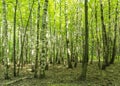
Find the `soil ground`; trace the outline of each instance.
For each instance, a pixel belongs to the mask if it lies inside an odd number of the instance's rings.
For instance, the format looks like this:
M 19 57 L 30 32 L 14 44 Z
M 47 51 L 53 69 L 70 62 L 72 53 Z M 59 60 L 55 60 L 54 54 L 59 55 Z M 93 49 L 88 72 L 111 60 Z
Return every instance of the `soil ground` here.
M 23 71 L 21 71 L 20 76 L 15 78 L 14 78 L 12 74 L 13 74 L 13 71 L 9 71 L 11 79 L 9 80 L 4 80 L 4 76 L 3 69 L 2 65 L 0 65 L 0 86 L 3 86 L 10 82 L 11 82 L 20 78 L 26 77 L 26 76 L 30 78 L 27 78 L 14 83 L 10 83 L 12 84 L 6 86 L 10 86 L 120 86 L 120 62 L 116 62 L 115 64 L 111 65 L 104 71 L 99 70 L 98 65 L 97 67 L 97 63 L 89 64 L 87 73 L 87 77 L 86 81 L 82 81 L 78 80 L 78 78 L 81 72 L 81 63 L 78 64 L 77 68 L 69 69 L 67 69 L 64 65 L 60 65 L 56 64 L 55 66 L 51 65 L 50 64 L 49 70 L 46 70 L 46 75 L 45 79 L 39 79 L 39 78 L 37 79 L 33 78 L 34 73 L 31 72 L 26 69 L 28 68 L 23 69 Z

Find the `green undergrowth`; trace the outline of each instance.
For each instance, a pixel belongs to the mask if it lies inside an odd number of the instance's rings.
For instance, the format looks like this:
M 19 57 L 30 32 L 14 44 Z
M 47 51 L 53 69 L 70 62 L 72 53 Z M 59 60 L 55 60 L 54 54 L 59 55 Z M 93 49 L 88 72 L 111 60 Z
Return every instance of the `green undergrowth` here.
M 22 80 L 18 82 L 14 83 L 8 86 L 119 86 L 120 84 L 120 63 L 118 62 L 114 63 L 116 64 L 111 65 L 104 71 L 99 70 L 99 69 L 96 62 L 92 64 L 89 64 L 88 68 L 87 77 L 86 81 L 84 81 L 78 80 L 78 78 L 81 72 L 81 63 L 78 64 L 77 68 L 69 69 L 67 69 L 64 65 L 60 65 L 56 64 L 55 66 L 52 65 L 48 68 L 50 69 L 46 71 L 46 75 L 45 79 L 41 79 L 37 78 L 39 79 L 31 78 Z M 0 77 L 0 82 L 2 83 L 6 83 L 18 78 L 26 76 L 33 76 L 34 73 L 24 73 L 24 71 L 20 77 L 12 78 L 10 79 L 12 80 L 4 80 L 4 79 Z

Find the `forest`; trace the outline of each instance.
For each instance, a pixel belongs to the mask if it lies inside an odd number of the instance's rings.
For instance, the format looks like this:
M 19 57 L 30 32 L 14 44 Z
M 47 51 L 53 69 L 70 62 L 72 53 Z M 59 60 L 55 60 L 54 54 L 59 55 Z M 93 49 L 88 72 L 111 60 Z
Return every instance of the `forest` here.
M 120 0 L 0 0 L 0 86 L 120 86 L 120 40 L 120 4 Z

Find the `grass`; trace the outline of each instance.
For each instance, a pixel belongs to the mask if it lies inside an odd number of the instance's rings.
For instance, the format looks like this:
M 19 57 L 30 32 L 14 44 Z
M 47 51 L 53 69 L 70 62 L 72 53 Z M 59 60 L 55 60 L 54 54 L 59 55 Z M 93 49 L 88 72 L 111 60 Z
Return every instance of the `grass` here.
M 92 64 L 89 64 L 87 73 L 87 77 L 86 81 L 82 81 L 78 80 L 78 78 L 81 72 L 81 63 L 78 64 L 77 68 L 69 69 L 68 70 L 65 66 L 56 64 L 55 66 L 51 65 L 49 66 L 49 70 L 46 71 L 46 75 L 45 79 L 39 79 L 31 78 L 22 80 L 18 82 L 14 83 L 8 86 L 119 86 L 120 84 L 120 63 L 118 62 L 114 63 L 116 64 L 111 65 L 104 71 L 99 70 L 96 62 Z M 0 76 L 1 76 L 0 79 L 0 83 L 6 83 L 19 78 L 22 77 L 29 76 L 33 76 L 33 74 L 35 74 L 28 71 L 24 71 L 27 69 L 24 69 L 21 73 L 20 77 L 18 77 L 14 78 L 12 74 L 12 71 L 10 71 L 11 75 L 11 80 L 5 80 L 3 79 L 4 75 L 3 77 L 3 72 L 1 69 L 0 72 L 1 73 Z

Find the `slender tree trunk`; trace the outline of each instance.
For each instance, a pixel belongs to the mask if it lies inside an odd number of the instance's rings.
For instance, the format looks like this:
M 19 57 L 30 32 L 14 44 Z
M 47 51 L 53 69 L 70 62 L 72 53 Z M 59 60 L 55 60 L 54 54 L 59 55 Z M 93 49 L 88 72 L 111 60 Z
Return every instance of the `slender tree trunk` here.
M 34 32 L 33 34 L 34 31 L 33 26 L 33 22 L 32 13 L 31 15 L 29 24 L 30 32 L 30 37 L 29 42 L 30 40 L 30 45 L 29 58 L 28 62 L 31 63 L 31 60 L 33 56 L 34 44 L 34 40 L 33 42 L 34 38 Z M 29 0 L 29 12 L 31 9 L 31 3 L 30 2 L 32 1 Z
M 54 40 L 52 41 L 54 41 L 53 45 L 54 43 L 53 47 L 54 53 L 54 55 L 53 58 L 54 56 L 53 61 L 53 66 L 55 64 L 56 52 L 56 18 L 55 20 L 56 14 L 56 0 L 54 0 Z
M 92 37 L 91 42 L 92 45 L 91 46 L 91 59 L 90 63 L 92 64 L 93 63 L 94 53 L 94 36 L 93 23 L 93 11 L 92 9 L 91 16 L 91 26 L 90 24 L 91 27 L 91 31 L 90 29 L 91 33 L 91 39 Z
M 78 33 L 76 37 L 76 44 L 77 42 L 76 46 L 77 45 L 75 50 L 74 51 L 75 53 L 74 58 L 75 62 L 74 67 L 76 68 L 77 67 L 78 59 L 78 52 L 79 54 L 78 50 L 79 52 L 78 45 L 79 41 L 78 40 Z
M 96 0 L 95 1 L 95 24 L 96 32 L 97 38 L 96 36 L 97 39 L 96 44 L 97 52 L 98 64 L 99 69 L 101 69 L 101 65 L 100 52 L 100 47 L 101 49 L 100 44 L 99 38 L 98 27 L 98 20 L 97 16 L 98 12 L 97 9 L 97 5 Z
M 20 57 L 20 61 L 18 65 L 18 70 L 17 74 L 19 75 L 20 64 L 21 65 L 23 66 L 23 55 L 24 51 L 23 53 L 24 49 L 25 41 L 26 34 L 28 27 L 30 19 L 32 12 L 32 11 L 34 4 L 35 0 L 33 0 L 32 5 L 31 7 L 29 16 L 27 22 L 25 29 L 24 35 L 22 36 L 21 34 L 22 37 L 21 42 L 21 46 Z M 22 17 L 21 16 L 21 18 L 22 18 Z M 22 22 L 22 24 L 23 24 L 23 23 Z
M 88 57 L 89 51 L 89 43 L 88 45 L 89 41 L 88 43 L 89 34 L 88 21 L 88 0 L 85 0 L 85 43 L 84 56 L 83 54 L 84 58 L 83 56 L 82 67 L 82 72 L 80 76 L 81 81 L 82 80 L 86 80 L 86 76 L 87 70 L 88 61 L 89 55 Z
M 110 59 L 111 57 L 112 53 L 111 55 L 112 51 L 112 47 L 111 34 L 112 36 L 111 29 L 111 0 L 108 0 L 108 14 L 109 12 L 108 16 L 109 22 L 108 29 L 109 27 L 108 36 L 108 55 Z
M 24 36 L 23 34 L 23 39 L 21 47 L 21 52 L 20 59 L 23 66 L 23 54 L 24 46 L 25 42 L 26 34 L 28 27 L 30 19 L 32 12 L 33 6 L 35 1 L 33 0 L 32 6 L 30 12 L 27 22 L 25 29 Z
M 29 45 L 28 36 L 30 35 L 26 34 L 26 40 L 25 53 L 25 57 L 26 57 L 24 65 L 28 63 L 28 57 Z
M 17 9 L 17 6 L 18 0 L 16 0 L 15 8 L 14 17 L 14 28 L 13 33 L 14 31 L 13 40 L 13 54 L 14 66 L 14 75 L 16 78 L 16 15 L 17 11 L 16 13 Z
M 19 43 L 19 51 L 21 51 L 22 41 L 23 38 L 22 33 L 22 28 L 20 27 L 23 27 L 23 22 L 21 10 L 19 5 L 18 3 L 18 7 L 20 14 L 20 25 L 19 26 L 20 30 Z M 17 70 L 17 75 L 19 75 L 20 63 L 20 58 L 21 52 L 19 52 L 19 58 L 17 60 L 18 69 Z M 18 35 L 19 35 L 19 34 L 18 33 Z
M 67 56 L 68 64 L 68 68 L 73 68 L 72 65 L 71 60 L 71 56 L 70 58 L 71 54 L 69 47 L 70 44 L 68 36 L 68 23 L 67 10 L 67 2 L 65 0 L 65 25 L 66 37 L 66 48 Z
M 52 26 L 51 26 L 51 15 L 49 15 L 49 28 L 51 29 L 49 30 L 50 31 L 49 34 L 50 34 L 50 37 L 48 38 L 50 40 L 50 49 L 49 49 L 49 54 L 48 55 L 49 56 L 49 60 L 51 65 L 53 63 L 53 51 L 51 49 L 53 49 L 52 43 L 53 44 L 53 41 L 52 41 Z M 49 38 L 50 38 L 50 39 Z M 48 63 L 48 62 L 47 62 Z
M 78 63 L 78 56 L 79 54 L 78 54 L 79 53 L 79 33 L 80 33 L 80 22 L 81 20 L 80 20 L 80 15 L 79 16 L 80 6 L 79 5 L 77 6 L 77 10 L 76 10 L 76 27 L 77 29 L 76 29 L 76 32 L 77 34 L 76 34 L 76 46 L 75 47 L 77 48 L 74 51 L 72 51 L 72 53 L 74 52 L 76 54 L 74 56 L 75 63 L 74 66 L 76 68 L 77 67 L 77 63 Z M 80 4 L 80 0 L 77 0 L 78 4 Z M 72 43 L 73 44 L 74 42 Z M 74 41 L 72 40 L 72 41 Z M 71 32 L 72 33 L 72 32 Z M 74 37 L 73 38 L 74 38 Z M 75 44 L 74 45 L 75 45 Z M 72 57 L 73 57 L 73 56 Z
M 2 37 L 3 33 L 2 35 L 2 29 L 0 25 L 0 35 L 1 33 L 0 38 L 0 61 L 4 62 L 2 60 L 2 55 L 3 57 L 2 53 L 3 51 L 2 46 L 3 48 L 2 43 L 2 39 L 3 41 Z

